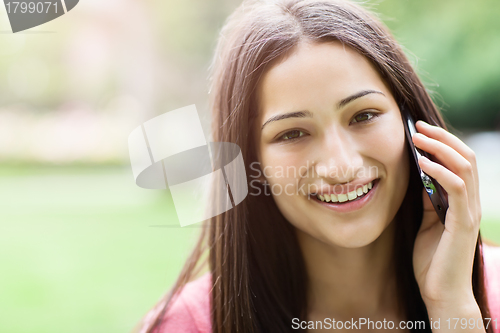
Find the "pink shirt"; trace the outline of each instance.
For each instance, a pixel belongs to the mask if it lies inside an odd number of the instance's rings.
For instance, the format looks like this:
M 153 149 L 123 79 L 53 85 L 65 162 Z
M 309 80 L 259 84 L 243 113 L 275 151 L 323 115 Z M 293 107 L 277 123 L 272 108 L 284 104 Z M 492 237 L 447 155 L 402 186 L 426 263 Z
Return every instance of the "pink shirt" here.
M 174 332 L 191 333 L 211 333 L 210 310 L 210 300 L 209 295 L 211 288 L 211 281 L 210 274 L 207 273 L 198 279 L 187 284 L 179 295 L 174 300 L 165 316 L 163 326 L 161 331 L 156 331 L 153 333 L 170 333 Z M 484 244 L 483 248 L 485 269 L 488 298 L 492 320 L 497 319 L 498 328 L 494 328 L 494 333 L 500 333 L 500 247 L 491 246 Z M 150 311 L 144 320 L 147 321 L 160 309 L 156 308 Z

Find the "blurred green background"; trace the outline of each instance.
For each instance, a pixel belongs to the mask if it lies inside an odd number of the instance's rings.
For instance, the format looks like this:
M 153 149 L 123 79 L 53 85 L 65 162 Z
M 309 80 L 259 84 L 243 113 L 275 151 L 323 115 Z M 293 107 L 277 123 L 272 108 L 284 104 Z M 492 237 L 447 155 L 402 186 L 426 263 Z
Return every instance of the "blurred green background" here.
M 6 12 L 0 6 L 0 267 L 0 332 L 128 332 L 172 284 L 196 239 L 199 227 L 180 228 L 168 192 L 137 188 L 128 161 L 127 137 L 134 128 L 155 115 L 196 103 L 208 138 L 209 120 L 207 112 L 208 68 L 218 32 L 227 16 L 240 2 L 231 0 L 105 0 L 83 0 L 71 12 L 54 21 L 18 34 L 11 34 Z M 500 23 L 500 2 L 493 0 L 466 1 L 462 0 L 387 0 L 367 2 L 383 19 L 407 50 L 411 60 L 457 134 L 477 152 L 480 175 L 483 212 L 482 231 L 485 237 L 500 243 L 500 213 L 496 191 L 500 183 Z

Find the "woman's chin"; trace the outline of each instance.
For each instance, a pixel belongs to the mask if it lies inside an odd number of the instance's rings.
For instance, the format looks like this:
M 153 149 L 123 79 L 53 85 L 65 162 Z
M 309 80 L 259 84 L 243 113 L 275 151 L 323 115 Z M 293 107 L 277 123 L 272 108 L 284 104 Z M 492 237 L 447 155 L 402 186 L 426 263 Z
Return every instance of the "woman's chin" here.
M 376 241 L 380 237 L 384 230 L 380 228 L 372 228 L 366 229 L 368 228 L 352 228 L 352 230 L 347 230 L 337 231 L 328 238 L 329 244 L 335 246 L 346 248 L 361 248 L 369 245 Z
M 375 221 L 371 219 L 352 221 L 352 223 L 341 223 L 329 222 L 329 225 L 317 225 L 313 228 L 310 229 L 311 225 L 305 227 L 296 226 L 300 233 L 307 234 L 306 238 L 312 238 L 320 241 L 325 244 L 335 247 L 348 248 L 361 248 L 369 245 L 379 239 L 386 229 L 383 221 Z

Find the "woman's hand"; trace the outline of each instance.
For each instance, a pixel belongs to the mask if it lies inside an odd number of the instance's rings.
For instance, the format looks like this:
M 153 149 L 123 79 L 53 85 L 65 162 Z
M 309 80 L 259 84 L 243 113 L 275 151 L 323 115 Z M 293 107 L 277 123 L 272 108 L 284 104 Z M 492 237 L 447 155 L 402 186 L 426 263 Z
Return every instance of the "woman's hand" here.
M 472 289 L 472 276 L 473 262 L 481 217 L 478 176 L 475 154 L 471 149 L 454 135 L 439 127 L 430 125 L 422 121 L 417 121 L 416 126 L 418 133 L 412 138 L 415 146 L 435 156 L 443 165 L 431 161 L 425 157 L 419 158 L 419 165 L 425 173 L 437 180 L 446 191 L 448 195 L 449 207 L 446 215 L 445 226 L 441 222 L 424 188 L 423 197 L 424 210 L 422 224 L 416 238 L 413 255 L 413 265 L 416 279 L 419 286 L 421 295 L 428 309 L 445 309 L 470 308 L 472 301 L 477 306 Z

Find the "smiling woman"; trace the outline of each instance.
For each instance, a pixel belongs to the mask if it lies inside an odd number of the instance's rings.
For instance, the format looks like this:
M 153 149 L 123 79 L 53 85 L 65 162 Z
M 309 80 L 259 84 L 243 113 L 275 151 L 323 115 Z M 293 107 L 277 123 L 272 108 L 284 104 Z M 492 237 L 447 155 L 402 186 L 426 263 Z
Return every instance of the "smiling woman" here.
M 285 332 L 310 329 L 330 330 L 332 321 L 352 324 L 357 317 L 377 322 L 391 322 L 402 331 L 445 332 L 457 327 L 472 332 L 498 332 L 495 319 L 500 315 L 499 250 L 483 244 L 479 232 L 481 216 L 475 155 L 464 143 L 447 131 L 442 117 L 398 44 L 375 16 L 356 4 L 342 0 L 319 1 L 283 0 L 279 1 L 245 1 L 230 18 L 223 30 L 214 59 L 211 95 L 214 141 L 237 143 L 241 147 L 252 192 L 241 204 L 229 211 L 206 221 L 199 241 L 172 291 L 144 318 L 141 332 Z M 418 161 L 421 169 L 440 183 L 447 192 L 449 203 L 445 226 L 441 223 L 424 189 L 409 150 L 401 114 L 402 105 L 419 121 L 413 142 L 417 147 L 434 155 L 442 164 L 423 159 Z M 192 282 L 204 261 L 200 259 L 206 251 L 210 272 Z M 453 327 L 452 318 L 460 318 L 461 325 Z M 295 326 L 297 322 L 314 324 Z

